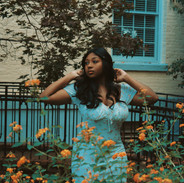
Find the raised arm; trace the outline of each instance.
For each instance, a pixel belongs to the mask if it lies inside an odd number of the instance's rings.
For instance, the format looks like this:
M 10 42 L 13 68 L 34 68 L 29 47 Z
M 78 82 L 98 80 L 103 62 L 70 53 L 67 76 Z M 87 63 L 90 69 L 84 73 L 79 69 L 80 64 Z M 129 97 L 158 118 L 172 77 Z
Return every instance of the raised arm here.
M 145 85 L 133 78 L 123 70 L 119 69 L 115 69 L 117 77 L 116 83 L 117 82 L 125 82 L 135 89 L 136 91 L 137 89 L 137 92 L 133 99 L 132 100 L 130 104 L 133 105 L 142 105 L 144 101 L 145 100 L 141 99 L 141 94 L 139 94 L 143 91 L 144 91 L 144 95 L 146 98 L 146 102 L 147 100 L 148 104 L 154 104 L 158 99 L 158 97 L 154 91 L 149 87 Z
M 48 86 L 40 95 L 40 98 L 43 98 L 43 99 L 40 99 L 46 103 L 59 105 L 71 103 L 71 99 L 69 95 L 63 88 L 68 85 L 71 81 L 77 79 L 82 73 L 82 71 L 80 70 L 76 70 L 71 72 L 62 78 L 61 78 Z M 48 99 L 45 99 L 43 97 L 48 97 Z

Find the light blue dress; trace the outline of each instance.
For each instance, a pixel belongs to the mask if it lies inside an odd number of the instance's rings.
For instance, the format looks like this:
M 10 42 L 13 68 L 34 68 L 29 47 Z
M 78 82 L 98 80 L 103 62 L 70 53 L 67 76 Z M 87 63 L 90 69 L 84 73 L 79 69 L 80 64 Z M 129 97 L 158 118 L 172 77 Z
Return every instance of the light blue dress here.
M 125 102 L 119 102 L 115 103 L 113 107 L 109 108 L 109 107 L 102 103 L 96 108 L 88 109 L 86 105 L 82 105 L 79 99 L 75 97 L 76 91 L 74 88 L 74 84 L 69 85 L 64 88 L 71 98 L 72 104 L 77 105 L 80 112 L 83 120 L 88 122 L 89 127 L 96 127 L 93 132 L 98 134 L 106 140 L 112 140 L 116 142 L 116 151 L 111 153 L 108 158 L 113 162 L 112 155 L 119 152 L 125 152 L 124 146 L 121 140 L 120 130 L 122 123 L 128 116 L 128 104 L 130 103 L 137 91 L 130 86 L 126 83 L 121 83 L 121 93 L 120 100 Z M 86 162 L 81 165 L 76 161 L 77 157 L 72 157 L 72 164 L 71 168 L 73 174 L 78 175 L 73 179 L 76 179 L 76 183 L 80 183 L 85 177 L 89 177 L 88 171 L 91 170 L 92 172 L 90 165 L 95 164 L 94 159 L 95 159 L 94 155 L 91 155 L 92 151 L 96 150 L 98 155 L 98 149 L 97 149 L 89 143 L 85 143 L 83 149 L 78 152 L 80 156 L 84 157 L 84 162 Z M 108 178 L 106 177 L 112 173 L 113 173 L 113 177 L 112 182 L 116 182 L 118 183 L 122 182 L 126 182 L 126 178 L 122 179 L 118 181 L 116 179 L 119 173 L 120 173 L 116 166 L 112 166 L 110 170 L 107 169 L 96 173 L 100 174 L 99 175 L 99 180 Z M 78 148 L 76 143 L 74 143 L 73 148 L 74 152 Z M 127 158 L 125 155 L 124 159 L 126 163 Z M 126 172 L 126 168 L 122 171 Z M 106 182 L 111 182 L 110 180 Z M 102 162 L 102 164 L 104 163 L 106 162 Z M 107 172 L 110 171 L 111 173 Z

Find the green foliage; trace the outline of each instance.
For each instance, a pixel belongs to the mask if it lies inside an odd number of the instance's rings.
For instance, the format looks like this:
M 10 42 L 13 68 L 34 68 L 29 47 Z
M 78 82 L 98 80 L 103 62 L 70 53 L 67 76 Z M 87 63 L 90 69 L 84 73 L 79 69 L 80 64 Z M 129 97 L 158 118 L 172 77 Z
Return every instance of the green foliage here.
M 183 14 L 184 12 L 184 0 L 171 0 L 171 2 L 173 5 L 173 9 L 179 13 L 179 14 Z
M 182 88 L 184 87 L 184 58 L 180 58 L 182 59 L 178 59 L 170 65 L 168 67 L 168 74 L 173 76 L 173 79 L 181 78 L 182 80 L 183 81 L 179 84 L 177 85 Z
M 132 4 L 128 3 L 124 0 L 120 1 L 112 0 L 107 1 L 105 0 L 91 0 L 87 1 L 67 0 L 47 0 L 43 1 L 37 0 L 1 0 L 0 7 L 0 17 L 7 20 L 13 18 L 15 19 L 14 23 L 18 26 L 16 30 L 10 28 L 6 29 L 7 40 L 19 53 L 18 59 L 22 61 L 22 64 L 30 63 L 32 69 L 36 69 L 38 77 L 43 83 L 48 84 L 56 80 L 64 75 L 64 72 L 69 65 L 75 68 L 79 67 L 78 62 L 75 61 L 87 50 L 93 47 L 118 48 L 121 53 L 125 56 L 133 56 L 138 48 L 142 45 L 142 41 L 138 38 L 131 38 L 128 34 L 121 35 L 117 32 L 112 23 L 112 10 L 114 9 L 120 16 L 125 15 L 125 10 L 132 10 Z M 27 79 L 31 76 L 25 75 L 20 77 L 20 79 Z M 7 51 L 4 55 L 10 55 Z M 4 42 L 3 47 L 7 46 Z M 20 50 L 22 50 L 22 54 L 20 54 Z

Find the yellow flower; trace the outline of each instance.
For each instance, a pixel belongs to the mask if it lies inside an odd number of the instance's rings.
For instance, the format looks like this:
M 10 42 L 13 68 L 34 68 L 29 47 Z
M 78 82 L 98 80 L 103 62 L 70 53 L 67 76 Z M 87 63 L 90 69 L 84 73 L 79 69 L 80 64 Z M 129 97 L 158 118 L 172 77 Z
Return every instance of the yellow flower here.
M 176 143 L 174 140 L 171 144 L 170 142 L 170 146 L 174 146 Z
M 179 127 L 181 127 L 179 128 L 184 127 L 184 124 L 180 124 Z
M 17 126 L 16 124 L 14 128 L 13 126 L 13 132 L 14 130 L 17 134 L 21 129 L 22 131 L 22 126 L 17 124 Z
M 138 138 L 140 139 L 140 141 L 146 140 L 145 139 L 145 134 L 144 133 L 140 133 Z
M 108 146 L 113 146 L 117 143 L 112 140 L 108 140 L 106 141 L 102 144 L 102 148 L 104 146 L 110 147 Z
M 46 131 L 50 130 L 47 128 L 42 128 L 44 129 L 39 129 L 38 133 L 35 135 L 37 139 L 38 138 L 43 134 L 47 132 Z
M 65 149 L 60 152 L 62 156 L 62 157 L 69 158 L 67 157 L 71 156 L 71 151 L 67 149 Z

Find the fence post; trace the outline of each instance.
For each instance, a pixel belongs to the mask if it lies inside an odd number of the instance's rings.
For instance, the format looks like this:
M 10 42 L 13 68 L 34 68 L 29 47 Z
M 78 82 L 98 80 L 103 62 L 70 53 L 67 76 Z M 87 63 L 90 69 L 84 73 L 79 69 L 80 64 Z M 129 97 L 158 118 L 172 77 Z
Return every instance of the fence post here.
M 5 115 L 4 122 L 4 156 L 6 156 L 7 146 L 7 108 L 8 96 L 7 98 L 8 94 L 8 86 L 5 86 L 5 111 L 4 109 L 5 112 L 4 117 Z

